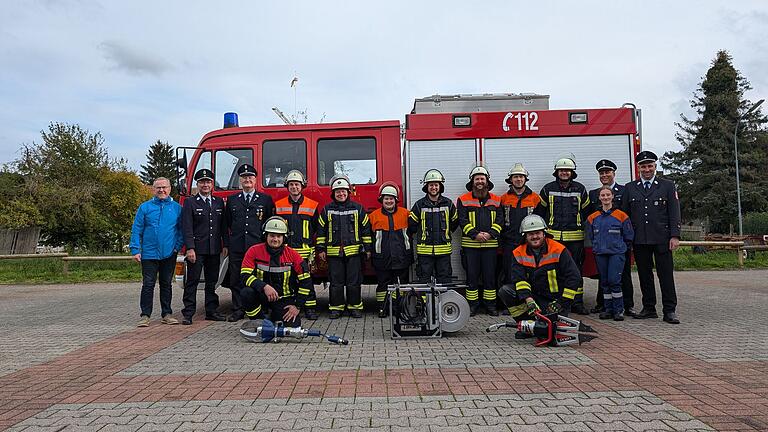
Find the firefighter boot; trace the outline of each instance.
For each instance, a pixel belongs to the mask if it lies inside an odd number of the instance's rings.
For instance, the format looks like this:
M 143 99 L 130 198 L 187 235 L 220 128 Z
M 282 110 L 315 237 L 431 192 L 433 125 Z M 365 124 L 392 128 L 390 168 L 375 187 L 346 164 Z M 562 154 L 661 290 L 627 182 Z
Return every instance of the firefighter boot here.
M 329 313 L 329 319 L 333 320 L 341 317 L 341 311 L 337 310 L 330 310 Z
M 472 317 L 476 315 L 478 311 L 479 307 L 479 301 L 471 301 L 469 302 L 470 308 L 470 317 Z
M 488 302 L 485 306 L 486 306 L 486 311 L 489 316 L 499 316 L 499 313 L 496 307 L 495 302 L 491 303 L 492 302 Z
M 385 318 L 389 316 L 389 311 L 387 306 L 388 306 L 387 302 L 381 302 L 383 303 L 379 303 L 378 316 L 380 318 Z
M 317 320 L 318 318 L 318 314 L 315 308 L 306 308 L 305 311 L 305 315 L 306 319 L 311 320 Z

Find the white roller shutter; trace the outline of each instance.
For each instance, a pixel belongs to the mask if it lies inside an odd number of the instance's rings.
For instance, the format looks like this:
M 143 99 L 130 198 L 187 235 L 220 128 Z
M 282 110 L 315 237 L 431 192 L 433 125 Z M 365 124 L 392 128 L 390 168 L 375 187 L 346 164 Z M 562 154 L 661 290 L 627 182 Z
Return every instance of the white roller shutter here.
M 578 177 L 577 181 L 582 182 L 589 191 L 601 185 L 594 165 L 601 159 L 608 159 L 617 164 L 616 183 L 624 184 L 632 180 L 632 151 L 630 135 L 611 135 L 609 136 L 593 136 L 485 139 L 483 143 L 483 155 L 495 186 L 493 192 L 500 195 L 507 191 L 508 186 L 504 181 L 509 170 L 517 161 L 523 163 L 530 173 L 529 188 L 538 193 L 543 186 L 554 179 L 552 175 L 555 161 L 567 153 L 572 153 L 576 159 Z
M 441 171 L 446 179 L 444 195 L 455 203 L 457 198 L 466 191 L 465 185 L 468 180 L 468 175 L 477 158 L 476 142 L 473 138 L 465 140 L 447 140 L 407 141 L 405 149 L 407 207 L 410 209 L 414 202 L 423 197 L 421 180 L 426 171 L 433 168 Z M 457 229 L 453 234 L 453 247 L 454 253 L 452 259 L 453 275 L 461 279 L 465 278 L 458 251 L 460 251 L 460 230 Z

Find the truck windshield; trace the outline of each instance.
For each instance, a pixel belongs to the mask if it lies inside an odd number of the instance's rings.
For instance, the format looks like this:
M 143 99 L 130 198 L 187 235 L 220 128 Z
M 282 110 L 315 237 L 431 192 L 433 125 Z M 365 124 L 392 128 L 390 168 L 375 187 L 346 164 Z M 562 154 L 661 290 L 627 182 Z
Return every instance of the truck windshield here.
M 264 142 L 262 148 L 262 181 L 264 187 L 285 187 L 285 177 L 290 170 L 298 170 L 305 176 L 307 175 L 306 166 L 307 157 L 306 142 L 298 139 L 296 140 L 273 140 Z
M 336 175 L 346 175 L 353 184 L 372 184 L 377 182 L 376 159 L 376 138 L 337 138 L 333 139 L 318 139 L 318 185 L 328 185 L 332 177 Z

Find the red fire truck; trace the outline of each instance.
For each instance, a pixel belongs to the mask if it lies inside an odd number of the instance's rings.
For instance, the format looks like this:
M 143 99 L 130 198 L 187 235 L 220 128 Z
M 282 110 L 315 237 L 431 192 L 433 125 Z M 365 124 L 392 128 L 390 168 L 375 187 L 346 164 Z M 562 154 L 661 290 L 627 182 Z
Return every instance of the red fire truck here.
M 535 192 L 552 179 L 554 161 L 565 155 L 575 158 L 580 181 L 589 189 L 599 187 L 599 181 L 593 165 L 600 159 L 609 158 L 618 165 L 616 182 L 624 183 L 634 179 L 634 156 L 640 149 L 640 111 L 630 104 L 615 108 L 549 110 L 549 96 L 532 94 L 440 95 L 416 99 L 411 113 L 406 115 L 404 126 L 397 120 L 291 125 L 239 126 L 235 114 L 225 114 L 225 127 L 205 134 L 197 147 L 176 149 L 179 160 L 178 187 L 183 198 L 194 192 L 193 173 L 202 168 L 209 168 L 215 172 L 214 194 L 225 198 L 239 190 L 237 170 L 245 162 L 257 167 L 257 186 L 277 200 L 288 194 L 283 180 L 288 171 L 296 168 L 306 174 L 307 184 L 305 194 L 325 205 L 330 199 L 329 181 L 335 174 L 346 174 L 354 185 L 353 198 L 370 211 L 380 206 L 377 200 L 379 187 L 385 182 L 395 182 L 401 189 L 401 203 L 409 208 L 422 194 L 420 180 L 428 169 L 437 168 L 446 176 L 445 195 L 454 200 L 464 193 L 469 171 L 478 162 L 486 165 L 495 184 L 494 193 L 501 194 L 506 191 L 506 172 L 517 162 L 522 162 L 530 172 L 530 186 Z M 460 276 L 463 272 L 456 252 L 453 268 Z M 590 264 L 585 267 L 585 274 L 595 273 Z M 225 262 L 220 279 L 224 280 Z M 460 250 L 456 236 L 455 250 Z

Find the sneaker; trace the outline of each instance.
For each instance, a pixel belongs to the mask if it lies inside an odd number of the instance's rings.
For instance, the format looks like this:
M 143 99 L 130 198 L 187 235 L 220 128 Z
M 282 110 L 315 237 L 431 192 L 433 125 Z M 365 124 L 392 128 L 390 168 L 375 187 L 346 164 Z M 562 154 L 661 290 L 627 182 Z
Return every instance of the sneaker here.
M 171 325 L 175 325 L 179 324 L 179 321 L 171 316 L 172 315 L 167 315 L 163 317 L 162 316 L 161 323 L 164 324 Z
M 148 327 L 150 323 L 150 317 L 145 315 L 142 315 L 137 325 L 137 327 Z
M 363 314 L 362 315 L 362 311 L 354 309 L 356 310 L 350 310 L 350 316 L 357 319 L 362 318 Z

